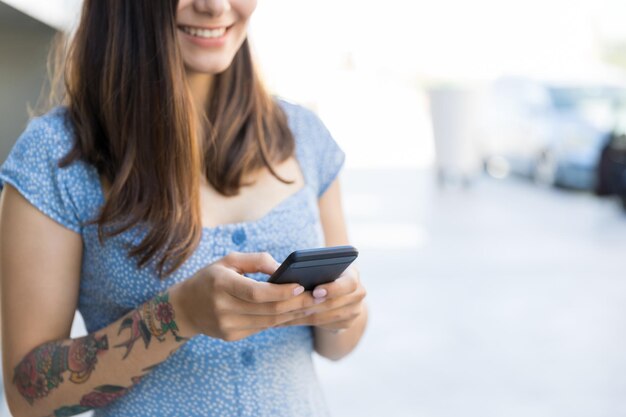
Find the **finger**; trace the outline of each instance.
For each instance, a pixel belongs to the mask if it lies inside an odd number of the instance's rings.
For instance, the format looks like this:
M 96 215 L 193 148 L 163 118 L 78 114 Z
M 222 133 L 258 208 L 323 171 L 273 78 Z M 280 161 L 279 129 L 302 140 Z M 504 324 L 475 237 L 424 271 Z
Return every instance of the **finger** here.
M 282 327 L 302 325 L 313 326 L 327 328 L 339 328 L 348 327 L 354 322 L 354 318 L 342 320 L 333 320 L 326 318 L 319 318 L 313 315 L 309 317 L 298 318 L 285 323 L 280 324 L 274 327 Z
M 305 310 L 301 310 L 278 315 L 239 315 L 234 319 L 233 326 L 239 330 L 244 329 L 265 329 L 277 326 L 283 323 L 304 318 L 312 314 L 313 313 Z
M 364 287 L 360 285 L 357 290 L 347 295 L 340 296 L 335 298 L 327 299 L 326 297 L 322 298 L 314 298 L 313 302 L 314 306 L 310 309 L 316 313 L 332 310 L 339 308 L 348 308 L 360 303 L 364 298 L 366 294 Z
M 280 264 L 268 253 L 264 252 L 248 253 L 236 252 L 232 252 L 221 259 L 221 262 L 234 269 L 240 274 L 261 272 L 267 274 L 273 274 Z
M 313 300 L 314 306 L 310 309 L 316 313 L 319 313 L 340 308 L 344 308 L 354 303 L 356 303 L 360 300 L 350 294 L 349 295 L 337 297 L 338 298 L 327 299 L 326 297 L 322 298 L 314 298 Z
M 278 315 L 307 309 L 315 305 L 315 300 L 309 292 L 304 292 L 299 295 L 286 300 L 260 303 L 251 303 L 236 297 L 229 297 L 227 304 L 224 308 L 224 311 L 234 313 L 246 315 Z
M 296 319 L 278 326 L 279 327 L 286 325 L 313 325 L 315 326 L 353 319 L 357 317 L 361 314 L 361 307 L 358 302 L 346 306 L 326 311 L 316 312 L 311 309 L 308 311 L 313 311 L 313 314 Z
M 320 285 L 314 288 L 313 292 L 313 296 L 317 298 L 334 298 L 349 294 L 355 291 L 359 285 L 359 279 L 356 270 L 349 268 L 338 278 L 335 281 Z
M 300 294 L 304 291 L 303 287 L 296 283 L 290 284 L 274 284 L 255 280 L 241 275 L 236 272 L 226 268 L 222 277 L 216 285 L 220 285 L 224 291 L 236 298 L 251 303 L 263 303 L 283 301 L 288 300 Z

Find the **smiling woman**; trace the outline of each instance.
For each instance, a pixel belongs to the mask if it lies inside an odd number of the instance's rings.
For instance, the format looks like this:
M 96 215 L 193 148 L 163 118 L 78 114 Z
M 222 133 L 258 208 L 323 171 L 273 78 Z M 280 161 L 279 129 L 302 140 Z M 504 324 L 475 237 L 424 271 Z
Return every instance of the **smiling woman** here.
M 217 198 L 231 197 L 239 193 L 245 179 L 261 177 L 268 173 L 276 177 L 279 197 L 289 182 L 276 174 L 274 166 L 293 158 L 294 140 L 281 107 L 268 94 L 256 74 L 246 36 L 246 25 L 256 3 L 248 1 L 225 1 L 197 2 L 186 0 L 179 3 L 176 10 L 173 2 L 163 2 L 151 7 L 118 1 L 110 3 L 86 2 L 81 22 L 69 54 L 67 86 L 69 116 L 76 131 L 76 141 L 72 150 L 62 161 L 63 166 L 80 158 L 96 166 L 107 191 L 107 200 L 98 222 L 100 235 L 109 235 L 124 231 L 140 221 L 159 225 L 159 229 L 150 229 L 146 237 L 131 255 L 141 255 L 138 266 L 143 266 L 163 248 L 164 253 L 159 262 L 160 273 L 164 272 L 166 262 L 171 261 L 170 273 L 187 260 L 200 238 L 203 212 L 199 199 L 208 193 Z M 186 34 L 182 28 L 210 28 L 231 26 L 226 33 L 221 46 L 199 45 L 206 39 Z M 102 226 L 113 219 L 120 220 L 115 231 L 106 234 Z M 128 19 L 137 20 L 135 25 L 125 24 Z
M 313 366 L 312 351 L 335 361 L 350 353 L 362 337 L 366 322 L 365 292 L 355 267 L 348 268 L 337 280 L 308 291 L 297 284 L 274 284 L 266 281 L 281 260 L 296 249 L 348 244 L 338 178 L 345 156 L 321 120 L 309 109 L 268 93 L 256 73 L 247 40 L 247 23 L 256 6 L 254 1 L 85 0 L 79 26 L 71 42 L 64 71 L 65 97 L 58 105 L 30 122 L 0 169 L 0 270 L 2 277 L 3 369 L 8 402 L 15 416 L 67 416 L 94 409 L 96 416 L 325 416 L 329 414 Z M 79 339 L 68 338 L 76 307 L 81 312 L 89 335 Z

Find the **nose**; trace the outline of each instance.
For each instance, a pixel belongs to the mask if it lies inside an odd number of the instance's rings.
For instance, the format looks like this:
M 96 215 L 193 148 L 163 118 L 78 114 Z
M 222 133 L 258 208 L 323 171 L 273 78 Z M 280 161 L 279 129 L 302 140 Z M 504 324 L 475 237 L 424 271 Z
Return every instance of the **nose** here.
M 194 7 L 197 12 L 205 14 L 209 14 L 211 16 L 219 16 L 231 9 L 230 8 L 230 0 L 195 0 L 194 3 Z

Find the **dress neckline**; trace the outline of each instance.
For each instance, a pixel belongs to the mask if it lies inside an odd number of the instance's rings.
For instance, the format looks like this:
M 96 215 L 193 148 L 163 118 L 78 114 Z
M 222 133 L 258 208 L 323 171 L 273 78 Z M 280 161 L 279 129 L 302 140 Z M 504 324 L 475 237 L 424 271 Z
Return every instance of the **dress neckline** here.
M 296 191 L 284 198 L 260 217 L 256 219 L 244 221 L 219 224 L 214 226 L 202 226 L 202 231 L 203 235 L 224 230 L 230 230 L 238 228 L 245 228 L 254 226 L 262 223 L 266 221 L 277 211 L 302 196 L 306 195 L 305 191 L 308 189 L 314 191 L 306 171 L 298 141 L 298 137 L 296 132 L 292 131 L 292 135 L 294 140 L 294 158 L 303 178 L 303 185 Z M 98 195 L 100 202 L 100 207 L 104 204 L 105 200 L 104 188 L 97 169 L 94 168 L 95 178 L 97 185 Z M 289 117 L 288 110 L 283 106 L 288 102 L 277 97 L 277 104 L 282 106 L 283 110 Z
M 304 192 L 308 189 L 311 189 L 311 185 L 304 170 L 304 166 L 300 160 L 297 148 L 294 157 L 299 168 L 303 179 L 303 185 L 296 191 L 287 196 L 281 200 L 268 211 L 258 218 L 251 220 L 218 224 L 214 226 L 202 226 L 202 231 L 203 235 L 209 234 L 215 232 L 225 231 L 240 228 L 248 228 L 262 223 L 266 221 L 276 212 L 280 210 L 293 201 L 307 194 Z M 99 201 L 100 199 L 100 207 L 105 203 L 105 194 L 103 185 L 97 170 L 94 169 L 97 186 Z
M 213 226 L 203 226 L 202 229 L 204 233 L 216 232 L 222 230 L 227 230 L 241 228 L 247 228 L 265 222 L 276 212 L 281 210 L 285 206 L 286 206 L 292 202 L 292 200 L 297 200 L 300 196 L 305 194 L 306 189 L 310 187 L 306 181 L 299 189 L 281 200 L 268 211 L 260 217 L 255 219 L 236 222 L 224 223 Z

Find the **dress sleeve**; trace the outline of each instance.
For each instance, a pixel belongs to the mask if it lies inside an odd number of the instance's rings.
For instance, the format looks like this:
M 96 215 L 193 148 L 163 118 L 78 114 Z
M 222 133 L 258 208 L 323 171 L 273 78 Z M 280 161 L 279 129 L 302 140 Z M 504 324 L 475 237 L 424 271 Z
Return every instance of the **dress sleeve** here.
M 71 185 L 71 165 L 64 168 L 58 168 L 58 160 L 64 156 L 69 150 L 68 132 L 63 129 L 63 124 L 50 115 L 46 115 L 32 119 L 17 140 L 4 163 L 0 167 L 0 191 L 7 182 L 17 189 L 32 205 L 52 219 L 74 232 L 81 233 L 82 227 L 77 209 L 70 193 Z
M 343 166 L 345 161 L 345 153 L 335 140 L 326 126 L 315 112 L 308 110 L 308 116 L 310 129 L 310 133 L 313 138 L 314 153 L 316 165 L 317 187 L 317 194 L 318 198 L 322 196 L 336 178 Z

